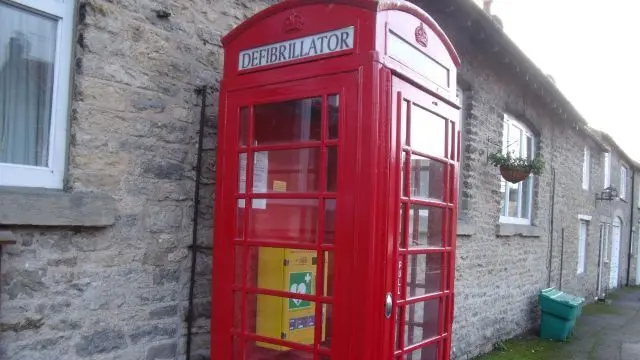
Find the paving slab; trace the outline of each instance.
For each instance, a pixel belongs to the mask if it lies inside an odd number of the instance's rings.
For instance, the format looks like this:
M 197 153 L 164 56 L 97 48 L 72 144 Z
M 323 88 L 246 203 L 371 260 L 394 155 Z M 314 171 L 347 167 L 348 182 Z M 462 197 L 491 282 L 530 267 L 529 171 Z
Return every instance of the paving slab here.
M 640 288 L 633 287 L 618 290 L 612 294 L 612 301 L 608 304 L 594 304 L 584 311 L 578 320 L 572 337 L 563 349 L 560 359 L 573 360 L 640 360 Z

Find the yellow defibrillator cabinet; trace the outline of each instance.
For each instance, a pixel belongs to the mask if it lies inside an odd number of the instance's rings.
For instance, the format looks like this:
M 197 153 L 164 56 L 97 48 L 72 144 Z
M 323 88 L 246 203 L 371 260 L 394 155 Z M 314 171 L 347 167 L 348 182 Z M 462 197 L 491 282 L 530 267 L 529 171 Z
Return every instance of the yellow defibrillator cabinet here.
M 277 289 L 294 293 L 309 295 L 315 294 L 317 271 L 317 262 L 316 251 L 276 248 L 260 248 L 258 266 L 258 288 Z M 299 299 L 290 299 L 264 295 L 258 295 L 257 302 L 257 316 L 256 331 L 258 335 L 273 338 L 277 338 L 302 344 L 314 344 L 316 303 Z M 264 343 L 257 343 L 262 347 L 277 350 L 285 350 L 287 347 Z M 324 316 L 323 314 L 322 335 L 323 341 L 325 336 Z

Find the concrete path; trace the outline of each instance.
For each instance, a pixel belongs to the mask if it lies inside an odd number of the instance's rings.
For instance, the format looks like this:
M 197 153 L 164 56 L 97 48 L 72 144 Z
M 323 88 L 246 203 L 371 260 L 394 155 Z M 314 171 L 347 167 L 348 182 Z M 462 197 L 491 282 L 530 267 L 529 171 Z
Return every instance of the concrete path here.
M 561 358 L 569 360 L 640 360 L 640 288 L 624 288 L 612 293 L 610 304 L 594 304 L 589 306 L 578 320 L 574 334 L 569 343 L 563 347 L 564 352 Z

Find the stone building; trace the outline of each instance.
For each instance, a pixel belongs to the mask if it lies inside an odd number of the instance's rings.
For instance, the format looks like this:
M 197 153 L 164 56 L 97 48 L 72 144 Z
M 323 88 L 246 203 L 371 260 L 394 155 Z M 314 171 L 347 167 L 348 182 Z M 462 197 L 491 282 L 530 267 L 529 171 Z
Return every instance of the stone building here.
M 67 0 L 52 2 L 9 0 L 0 3 L 0 114 L 4 114 L 0 139 L 0 240 L 17 243 L 2 247 L 0 322 L 0 359 L 151 359 L 184 358 L 188 351 L 191 359 L 208 359 L 211 266 L 207 247 L 212 246 L 217 98 L 222 62 L 221 35 L 276 0 L 177 1 L 167 0 Z M 432 15 L 449 35 L 464 62 L 460 72 L 464 151 L 462 167 L 453 356 L 463 360 L 490 349 L 495 342 L 529 330 L 537 323 L 536 294 L 541 289 L 553 285 L 590 298 L 596 297 L 598 278 L 605 293 L 611 277 L 611 236 L 602 237 L 609 263 L 599 272 L 600 228 L 608 235 L 621 223 L 617 285 L 637 282 L 637 230 L 630 247 L 631 233 L 638 224 L 638 166 L 607 135 L 593 131 L 555 86 L 503 33 L 498 22 L 468 0 L 413 1 Z M 487 163 L 487 153 L 501 149 L 505 128 L 547 159 L 544 173 L 508 191 L 497 170 Z M 605 186 L 604 153 L 609 153 L 610 182 L 621 190 L 621 164 L 626 165 L 625 201 L 594 201 Z M 23 128 L 5 121 L 17 115 L 25 119 Z M 186 322 L 190 294 L 193 299 L 193 323 Z M 195 183 L 198 165 L 202 169 L 198 190 Z M 579 173 L 590 177 L 584 189 Z M 202 113 L 205 117 L 202 132 L 199 127 Z M 201 163 L 197 163 L 201 135 Z

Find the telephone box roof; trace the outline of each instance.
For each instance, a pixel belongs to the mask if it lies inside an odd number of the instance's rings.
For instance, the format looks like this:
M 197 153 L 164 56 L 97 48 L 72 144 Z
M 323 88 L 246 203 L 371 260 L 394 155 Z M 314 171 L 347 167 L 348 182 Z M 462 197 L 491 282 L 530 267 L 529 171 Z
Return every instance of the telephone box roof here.
M 417 6 L 404 0 L 286 0 L 269 7 L 251 17 L 233 29 L 226 35 L 222 38 L 221 42 L 225 46 L 238 38 L 243 32 L 269 17 L 287 10 L 297 8 L 302 6 L 320 4 L 331 4 L 356 7 L 375 12 L 394 10 L 405 12 L 410 14 L 421 20 L 436 34 L 447 50 L 452 60 L 456 67 L 460 67 L 460 59 L 451 42 L 437 23 L 423 10 Z

